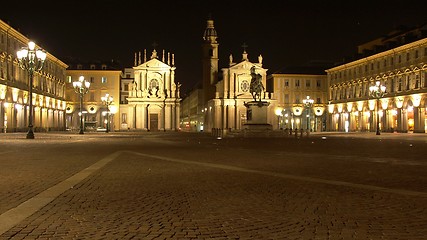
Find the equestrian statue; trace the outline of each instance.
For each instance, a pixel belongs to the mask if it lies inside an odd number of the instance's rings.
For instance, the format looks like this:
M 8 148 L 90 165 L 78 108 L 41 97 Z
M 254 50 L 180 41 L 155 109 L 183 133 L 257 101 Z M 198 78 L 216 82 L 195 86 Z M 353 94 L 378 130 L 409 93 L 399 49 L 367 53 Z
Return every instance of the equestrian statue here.
M 251 72 L 251 78 L 250 87 L 250 91 L 254 99 L 254 101 L 258 101 L 261 102 L 262 98 L 262 94 L 264 90 L 264 87 L 262 81 L 262 75 L 258 73 L 255 72 L 255 66 L 252 66 L 250 70 Z

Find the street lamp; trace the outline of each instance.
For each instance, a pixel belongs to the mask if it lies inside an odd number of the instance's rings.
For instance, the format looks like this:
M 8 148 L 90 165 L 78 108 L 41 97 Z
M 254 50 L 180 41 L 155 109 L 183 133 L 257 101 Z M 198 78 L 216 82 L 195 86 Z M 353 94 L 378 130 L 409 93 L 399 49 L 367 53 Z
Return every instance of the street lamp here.
M 311 100 L 309 96 L 307 96 L 306 99 L 303 100 L 303 104 L 304 104 L 307 110 L 307 131 L 310 131 L 310 110 L 313 105 L 314 101 L 312 98 Z
M 73 84 L 74 90 L 75 88 L 75 92 L 79 94 L 80 100 L 80 129 L 79 134 L 84 134 L 83 119 L 83 96 L 89 91 L 90 83 L 84 79 L 84 76 L 80 76 L 78 81 L 74 81 Z
M 377 101 L 377 122 L 376 131 L 376 135 L 380 135 L 380 127 L 379 108 L 379 101 L 385 94 L 386 88 L 387 87 L 383 85 L 382 86 L 380 81 L 376 81 L 375 84 L 375 85 L 369 87 L 370 96 L 376 99 Z
M 111 96 L 107 93 L 104 97 L 101 97 L 102 102 L 107 106 L 107 120 L 106 131 L 108 134 L 109 130 L 109 121 L 110 123 L 109 115 L 110 111 L 109 107 L 112 103 L 113 101 L 113 97 Z
M 33 124 L 33 112 L 32 99 L 33 77 L 35 71 L 40 71 L 43 67 L 44 62 L 46 58 L 46 52 L 40 48 L 36 49 L 35 43 L 31 41 L 28 43 L 28 47 L 24 47 L 17 51 L 17 57 L 19 62 L 19 66 L 24 70 L 28 70 L 29 80 L 29 93 L 28 97 L 29 105 L 29 110 L 28 127 L 29 129 L 26 136 L 27 139 L 34 139 Z

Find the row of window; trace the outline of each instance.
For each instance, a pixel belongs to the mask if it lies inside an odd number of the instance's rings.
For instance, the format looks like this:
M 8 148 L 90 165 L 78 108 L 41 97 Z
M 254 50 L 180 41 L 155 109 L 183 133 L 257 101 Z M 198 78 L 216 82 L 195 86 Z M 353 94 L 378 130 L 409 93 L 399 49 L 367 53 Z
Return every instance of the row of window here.
M 96 65 L 94 64 L 92 64 L 88 67 L 92 70 L 95 70 L 96 69 Z M 107 66 L 106 64 L 102 64 L 101 66 L 101 70 L 107 70 Z M 77 64 L 77 69 L 80 70 L 84 69 L 82 64 Z
M 302 100 L 302 99 L 306 99 L 306 96 L 304 94 L 300 94 L 296 93 L 294 94 L 295 100 L 296 101 L 290 101 L 290 96 L 289 94 L 285 94 L 283 95 L 284 99 L 283 103 L 286 104 L 299 104 L 303 103 Z M 315 100 L 315 104 L 320 104 L 322 103 L 321 98 L 322 97 L 316 97 Z
M 393 68 L 394 64 L 407 63 L 413 60 L 420 60 L 420 54 L 418 49 L 413 50 L 408 52 L 395 55 L 391 55 L 380 59 L 370 61 L 369 63 L 361 64 L 357 66 L 347 69 L 339 71 L 333 73 L 328 75 L 334 84 L 338 80 L 343 78 L 347 78 L 347 76 L 350 78 L 354 78 L 375 70 L 379 70 L 383 67 L 385 68 L 388 66 Z M 424 47 L 423 54 L 424 57 L 427 57 L 427 47 Z
M 58 97 L 64 97 L 65 93 L 65 86 L 63 82 L 59 81 L 51 75 L 45 75 L 35 74 L 33 80 L 33 87 L 37 89 L 47 93 L 52 94 Z M 28 75 L 27 71 L 23 70 L 17 65 L 8 64 L 0 61 L 0 79 L 15 82 L 20 82 L 26 85 L 28 82 Z
M 427 73 L 422 73 L 424 74 L 422 79 L 420 79 L 420 75 L 408 75 L 404 77 L 393 77 L 385 80 L 384 84 L 386 87 L 386 93 L 390 93 L 415 90 L 422 88 L 427 88 Z M 356 85 L 353 84 L 349 84 L 348 87 L 331 89 L 331 93 L 332 99 L 336 100 L 345 99 L 349 99 L 361 97 L 369 97 L 369 87 L 374 84 L 367 82 L 365 83 Z
M 307 79 L 304 80 L 296 79 L 294 80 L 293 80 L 295 88 L 296 87 L 301 87 L 303 83 L 307 88 L 308 88 L 312 86 L 312 81 L 314 81 L 315 80 Z M 316 84 L 315 86 L 319 88 L 322 87 L 322 81 L 319 79 L 317 79 L 315 84 Z M 285 80 L 284 82 L 284 86 L 287 87 L 291 86 L 290 85 L 291 80 Z
M 72 83 L 74 81 L 78 81 L 78 79 L 74 80 L 73 81 L 72 76 L 67 76 L 67 83 Z M 102 78 L 101 76 L 101 83 L 105 84 L 106 82 L 107 84 L 107 77 L 103 76 Z M 95 83 L 95 77 L 90 77 L 88 81 L 91 83 Z

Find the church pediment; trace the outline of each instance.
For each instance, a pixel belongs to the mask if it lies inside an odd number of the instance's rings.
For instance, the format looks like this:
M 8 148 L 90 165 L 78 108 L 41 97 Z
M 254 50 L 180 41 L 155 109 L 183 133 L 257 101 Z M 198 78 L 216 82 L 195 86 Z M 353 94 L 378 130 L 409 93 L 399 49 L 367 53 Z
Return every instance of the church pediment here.
M 252 63 L 248 61 L 243 61 L 239 63 L 234 65 L 229 68 L 230 70 L 234 70 L 247 69 L 249 71 L 252 66 L 256 66 L 257 64 Z
M 167 69 L 171 68 L 170 66 L 161 61 L 156 58 L 154 58 L 150 60 L 139 65 L 133 68 L 136 70 L 151 68 L 162 69 Z

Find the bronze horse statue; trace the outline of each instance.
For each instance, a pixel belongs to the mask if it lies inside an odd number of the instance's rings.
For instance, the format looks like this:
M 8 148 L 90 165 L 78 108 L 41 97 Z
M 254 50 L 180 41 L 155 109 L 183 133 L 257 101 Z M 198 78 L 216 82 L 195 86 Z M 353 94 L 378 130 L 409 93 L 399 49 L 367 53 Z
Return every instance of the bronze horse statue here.
M 262 75 L 260 74 L 255 72 L 255 66 L 252 66 L 250 72 L 251 70 L 251 77 L 250 87 L 250 91 L 254 99 L 254 101 L 261 101 L 262 97 L 262 92 L 264 91 L 264 87 L 262 81 Z

